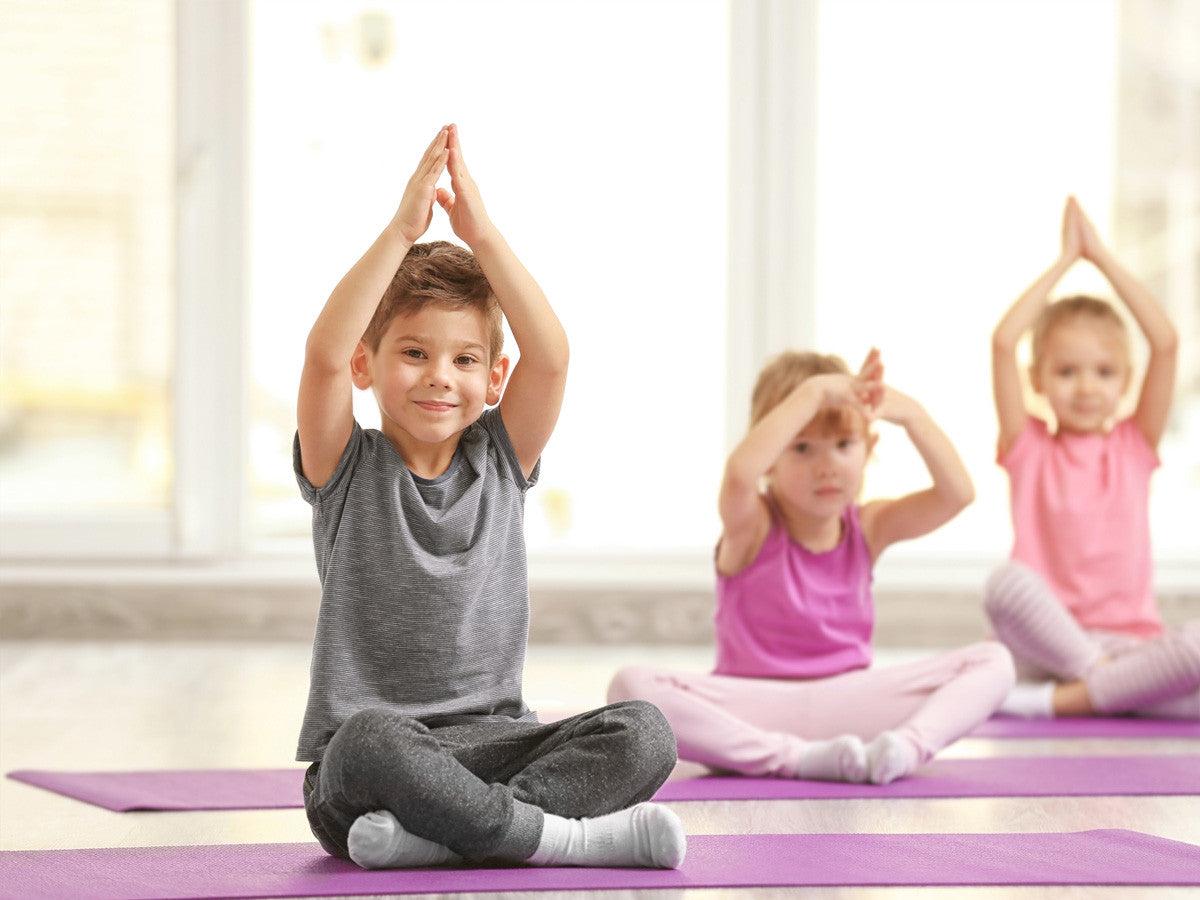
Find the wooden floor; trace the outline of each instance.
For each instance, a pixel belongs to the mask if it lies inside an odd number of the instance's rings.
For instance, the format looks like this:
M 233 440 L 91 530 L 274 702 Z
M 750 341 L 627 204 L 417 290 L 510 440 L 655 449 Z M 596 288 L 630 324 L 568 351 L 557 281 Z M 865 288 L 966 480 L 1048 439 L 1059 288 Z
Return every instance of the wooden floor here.
M 287 766 L 291 763 L 307 685 L 308 647 L 297 643 L 64 643 L 33 641 L 0 643 L 0 769 L 49 768 L 86 770 Z M 1119 827 L 1200 844 L 1200 797 L 1121 797 L 729 802 L 674 803 L 688 833 L 974 832 L 1050 832 Z M 0 849 L 25 849 L 311 841 L 302 810 L 168 813 L 114 813 L 3 778 L 0 782 Z M 704 671 L 710 655 L 704 648 L 584 647 L 557 645 L 530 648 L 525 695 L 533 708 L 599 706 L 610 675 L 620 666 L 637 661 Z M 953 898 L 1199 897 L 1199 890 L 1135 888 L 997 888 L 969 889 L 809 888 L 802 895 L 815 898 Z M 1196 742 L 1161 740 L 992 741 L 964 740 L 945 751 L 947 757 L 1031 754 L 1167 754 L 1196 752 Z M 655 900 L 792 897 L 798 889 L 642 891 Z M 551 900 L 564 894 L 542 893 L 462 896 Z M 640 892 L 575 892 L 571 897 L 634 898 Z M 882 663 L 908 658 L 913 654 L 881 654 Z

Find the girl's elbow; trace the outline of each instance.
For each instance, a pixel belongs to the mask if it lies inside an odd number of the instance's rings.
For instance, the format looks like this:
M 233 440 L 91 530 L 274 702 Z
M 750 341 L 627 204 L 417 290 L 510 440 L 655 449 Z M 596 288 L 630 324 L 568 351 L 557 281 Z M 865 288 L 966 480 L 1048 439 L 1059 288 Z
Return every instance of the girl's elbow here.
M 973 503 L 976 497 L 976 493 L 972 482 L 968 477 L 961 482 L 955 485 L 947 498 L 951 511 L 951 516 L 956 516 Z

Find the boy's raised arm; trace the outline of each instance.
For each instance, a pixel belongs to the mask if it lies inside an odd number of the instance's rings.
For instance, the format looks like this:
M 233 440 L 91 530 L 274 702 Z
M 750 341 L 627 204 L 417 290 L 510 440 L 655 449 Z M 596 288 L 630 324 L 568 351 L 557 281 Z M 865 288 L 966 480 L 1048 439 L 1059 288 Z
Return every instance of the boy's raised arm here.
M 410 248 L 427 229 L 431 219 L 437 180 L 447 164 L 449 128 L 443 128 L 431 142 L 408 184 L 396 213 L 378 238 L 336 286 L 308 335 L 297 404 L 297 418 L 303 474 L 316 488 L 325 484 L 334 472 L 353 429 L 351 359 L 383 295 Z
M 1120 263 L 1100 239 L 1092 223 L 1080 209 L 1079 222 L 1082 244 L 1082 255 L 1097 267 L 1132 314 L 1149 345 L 1149 357 L 1133 419 L 1151 447 L 1157 447 L 1167 423 L 1175 382 L 1178 337 L 1173 324 L 1148 289 Z
M 1081 255 L 1081 242 L 1078 224 L 1078 208 L 1073 197 L 1068 199 L 1063 216 L 1061 253 L 1053 265 L 1022 293 L 1007 311 L 994 330 L 992 338 L 992 376 L 994 401 L 999 425 L 998 450 L 1001 457 L 1006 454 L 1024 427 L 1028 417 L 1016 353 L 1020 338 L 1033 324 L 1048 301 L 1049 293 Z
M 488 279 L 521 353 L 500 403 L 501 414 L 524 473 L 530 475 L 553 431 L 561 409 L 569 359 L 569 347 L 565 331 L 544 293 L 487 216 L 478 190 L 463 161 L 457 128 L 451 124 L 448 131 L 448 168 L 451 178 L 451 190 L 439 189 L 436 198 L 449 216 L 453 231 L 470 247 Z

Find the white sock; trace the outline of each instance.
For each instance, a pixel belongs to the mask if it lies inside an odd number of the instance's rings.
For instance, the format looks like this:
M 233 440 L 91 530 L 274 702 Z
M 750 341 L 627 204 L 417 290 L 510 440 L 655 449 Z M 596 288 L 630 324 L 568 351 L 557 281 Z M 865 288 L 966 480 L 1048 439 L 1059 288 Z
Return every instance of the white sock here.
M 860 738 L 854 735 L 843 735 L 829 740 L 804 742 L 796 769 L 796 778 L 860 783 L 866 780 L 868 772 L 866 749 Z
M 914 771 L 919 763 L 919 754 L 917 748 L 909 741 L 892 731 L 884 731 L 866 746 L 869 781 L 875 784 L 887 784 Z
M 390 811 L 381 810 L 360 815 L 349 830 L 347 843 L 350 857 L 356 864 L 365 869 L 394 868 L 411 868 L 461 862 L 462 858 L 446 847 L 406 831 Z
M 1018 682 L 1001 704 L 998 711 L 1010 715 L 1029 719 L 1046 718 L 1053 718 L 1053 697 L 1056 683 L 1052 681 L 1046 682 Z
M 527 861 L 533 865 L 550 866 L 635 867 L 676 869 L 682 862 L 686 849 L 686 838 L 679 817 L 667 807 L 656 803 L 644 803 L 596 818 L 570 819 L 545 813 L 542 836 L 535 852 Z

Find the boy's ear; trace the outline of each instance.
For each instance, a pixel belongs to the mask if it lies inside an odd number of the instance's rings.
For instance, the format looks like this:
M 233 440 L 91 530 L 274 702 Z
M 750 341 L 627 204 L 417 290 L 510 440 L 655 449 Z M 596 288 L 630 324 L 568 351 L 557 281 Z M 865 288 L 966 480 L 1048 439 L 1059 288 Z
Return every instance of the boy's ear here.
M 369 351 L 365 341 L 360 340 L 351 359 L 351 372 L 354 385 L 360 389 L 366 389 L 370 387 L 372 382 L 369 361 Z
M 504 354 L 499 354 L 494 362 L 490 371 L 485 403 L 489 406 L 493 406 L 499 402 L 508 376 L 511 363 L 511 358 Z
M 870 431 L 867 436 L 867 456 L 869 457 L 874 451 L 879 439 L 879 433 L 876 431 Z
M 1034 392 L 1039 394 L 1043 393 L 1041 383 L 1041 379 L 1037 367 L 1031 364 L 1028 369 L 1028 373 L 1030 384 Z

